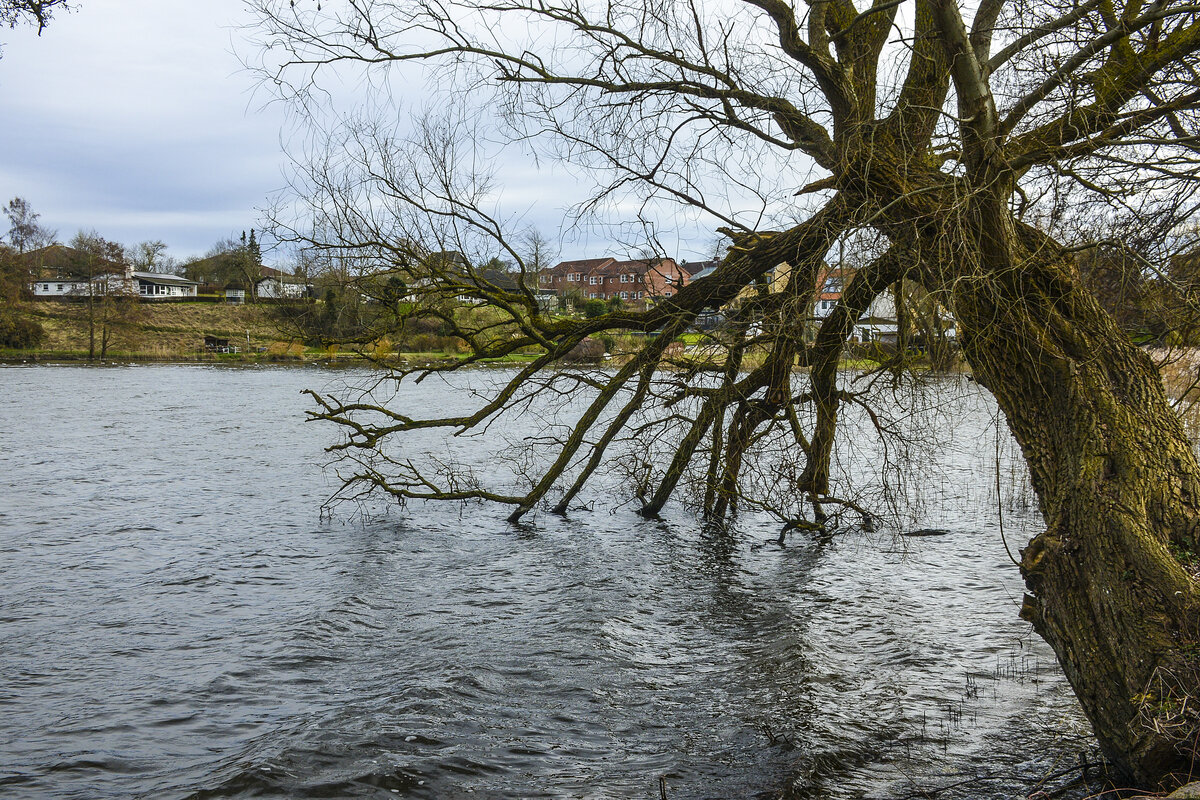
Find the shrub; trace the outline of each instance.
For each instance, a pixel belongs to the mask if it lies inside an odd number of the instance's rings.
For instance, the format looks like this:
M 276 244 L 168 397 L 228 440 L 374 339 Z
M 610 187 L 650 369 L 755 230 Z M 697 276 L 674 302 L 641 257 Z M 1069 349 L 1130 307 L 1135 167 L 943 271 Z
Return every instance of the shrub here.
M 42 325 L 36 321 L 9 315 L 0 316 L 0 347 L 19 349 L 32 349 L 38 347 L 45 338 L 46 333 Z
M 447 326 L 444 320 L 434 317 L 421 317 L 423 318 L 410 319 L 406 321 L 405 328 L 416 334 L 429 334 L 443 336 L 447 334 Z
M 457 337 L 437 335 L 427 333 L 423 333 L 401 340 L 396 347 L 397 352 L 430 353 L 435 352 L 458 353 L 464 352 L 469 349 L 465 341 Z
M 595 362 L 600 361 L 605 351 L 604 343 L 597 339 L 589 337 L 583 340 L 563 357 L 564 362 L 572 363 Z

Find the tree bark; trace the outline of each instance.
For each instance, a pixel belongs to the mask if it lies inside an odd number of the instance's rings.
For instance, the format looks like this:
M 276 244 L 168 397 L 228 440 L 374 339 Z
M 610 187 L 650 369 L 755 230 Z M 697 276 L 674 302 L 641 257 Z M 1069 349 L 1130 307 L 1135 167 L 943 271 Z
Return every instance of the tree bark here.
M 94 360 L 96 356 L 96 333 L 95 289 L 91 282 L 91 277 L 89 274 L 89 283 L 87 299 L 87 311 L 89 343 L 89 349 L 88 360 Z
M 1134 781 L 1145 787 L 1171 782 L 1171 775 L 1190 776 L 1196 755 L 1197 717 L 1188 707 L 1200 708 L 1200 634 L 1194 564 L 1200 520 L 1200 469 L 1180 421 L 1168 403 L 1156 368 L 1073 278 L 1065 258 L 1040 245 L 1034 253 L 1027 247 L 1016 269 L 961 278 L 952 287 L 965 356 L 976 378 L 993 393 L 1024 453 L 1047 527 L 1022 552 L 1021 569 L 1029 591 L 1021 613 L 1054 649 L 1107 756 Z

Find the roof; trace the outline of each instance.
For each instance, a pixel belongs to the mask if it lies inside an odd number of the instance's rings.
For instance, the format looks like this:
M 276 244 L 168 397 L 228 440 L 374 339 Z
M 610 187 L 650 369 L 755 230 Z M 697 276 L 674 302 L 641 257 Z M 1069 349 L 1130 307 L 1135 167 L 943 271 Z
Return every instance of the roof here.
M 856 273 L 856 269 L 851 267 L 835 267 L 825 266 L 819 270 L 816 282 L 816 300 L 840 300 L 843 293 Z M 824 290 L 830 280 L 840 280 L 840 287 L 829 291 Z
M 71 270 L 64 268 L 43 267 L 30 269 L 30 279 L 35 282 L 76 282 L 85 283 L 91 280 L 97 280 L 109 276 L 117 275 L 118 271 L 100 271 L 91 276 L 76 274 Z
M 171 274 L 140 271 L 131 272 L 133 277 L 145 282 L 172 285 L 198 285 L 198 282 L 187 279 L 183 277 Z
M 263 277 L 256 282 L 258 284 L 268 281 L 277 281 L 283 284 L 303 285 L 307 285 L 308 281 L 303 277 L 297 276 L 274 269 L 263 267 Z M 267 273 L 269 269 L 271 274 Z
M 231 252 L 221 252 L 213 255 L 204 257 L 189 261 L 183 265 L 183 269 L 193 269 L 217 265 L 223 265 L 233 260 L 235 254 Z
M 74 274 L 86 279 L 84 265 L 89 258 L 95 258 L 91 269 L 86 271 L 95 276 L 104 271 L 123 272 L 124 266 L 117 262 L 100 257 L 90 256 L 86 253 L 75 248 L 60 244 L 54 244 L 23 253 L 18 257 L 32 271 L 52 270 L 60 274 Z
M 657 268 L 667 262 L 675 265 L 674 260 L 669 258 L 654 258 L 652 259 L 640 259 L 624 261 L 616 261 L 609 259 L 610 263 L 592 270 L 592 274 L 607 275 L 617 275 L 625 273 L 643 274 Z
M 707 270 L 712 271 L 721 264 L 720 260 L 714 259 L 712 260 L 688 262 L 688 261 L 679 262 L 679 266 L 690 275 L 694 276 Z
M 673 258 L 667 257 L 662 257 L 658 258 L 629 260 L 618 263 L 618 265 L 626 268 L 646 271 L 657 268 L 668 263 L 679 269 L 678 263 Z
M 504 291 L 513 292 L 518 291 L 522 283 L 527 285 L 532 282 L 530 277 L 519 272 L 509 272 L 497 269 L 483 269 L 478 272 L 479 278 L 491 284 Z
M 457 251 L 441 251 L 428 254 L 428 260 L 447 264 L 467 265 L 468 261 L 464 255 Z
M 549 269 L 543 272 L 554 274 L 582 272 L 589 272 L 616 262 L 610 257 L 603 258 L 581 259 L 564 261 Z

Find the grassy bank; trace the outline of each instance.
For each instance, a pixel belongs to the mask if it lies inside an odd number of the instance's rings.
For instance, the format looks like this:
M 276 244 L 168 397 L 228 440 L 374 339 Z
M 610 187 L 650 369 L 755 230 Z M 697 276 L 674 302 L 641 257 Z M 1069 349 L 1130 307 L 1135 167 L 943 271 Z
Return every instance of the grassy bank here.
M 137 305 L 135 314 L 112 322 L 110 354 L 147 359 L 170 359 L 191 358 L 204 355 L 204 339 L 206 335 L 227 339 L 240 350 L 255 354 L 260 350 L 287 349 L 291 343 L 281 341 L 265 307 L 200 303 L 160 304 L 145 303 Z M 66 357 L 75 354 L 86 356 L 89 342 L 88 310 L 83 303 L 39 302 L 26 306 L 28 315 L 42 325 L 47 334 L 42 346 L 32 353 L 38 356 L 55 354 Z
M 139 303 L 130 312 L 112 320 L 107 361 L 238 363 L 317 361 L 358 361 L 361 357 L 351 349 L 343 347 L 309 347 L 281 332 L 270 305 L 232 305 L 208 303 Z M 23 305 L 22 314 L 42 325 L 47 336 L 36 349 L 0 349 L 0 360 L 10 362 L 66 362 L 87 360 L 89 349 L 88 308 L 82 303 L 33 302 Z M 452 360 L 466 357 L 461 351 L 432 347 L 411 352 L 389 353 L 390 357 L 402 362 L 422 362 Z M 207 352 L 203 346 L 206 335 L 227 340 L 237 353 Z M 96 322 L 97 352 L 99 348 L 100 324 Z M 520 356 L 505 360 L 524 360 Z

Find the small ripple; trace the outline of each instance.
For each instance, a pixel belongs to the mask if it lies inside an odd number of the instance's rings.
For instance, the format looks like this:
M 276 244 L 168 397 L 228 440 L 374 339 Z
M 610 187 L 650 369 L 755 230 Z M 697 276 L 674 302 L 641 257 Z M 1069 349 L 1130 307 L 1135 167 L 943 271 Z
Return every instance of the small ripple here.
M 160 585 L 165 587 L 172 586 L 176 586 L 181 587 L 207 583 L 213 579 L 214 575 L 210 573 L 182 579 L 169 581 L 163 581 Z

